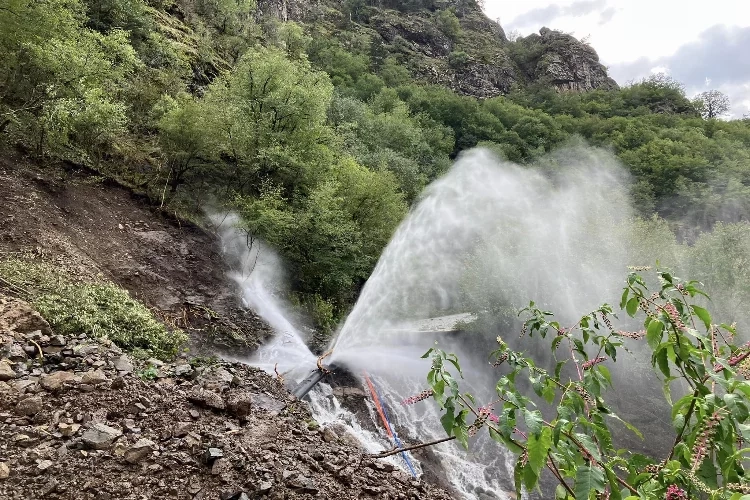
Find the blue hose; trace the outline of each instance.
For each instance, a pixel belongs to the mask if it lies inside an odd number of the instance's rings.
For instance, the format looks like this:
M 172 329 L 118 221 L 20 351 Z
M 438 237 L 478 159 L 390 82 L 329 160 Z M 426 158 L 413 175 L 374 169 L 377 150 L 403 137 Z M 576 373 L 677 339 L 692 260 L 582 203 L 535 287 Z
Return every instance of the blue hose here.
M 373 385 L 380 400 L 382 409 L 384 414 L 391 433 L 394 437 L 395 443 L 398 448 L 402 448 L 403 446 L 394 429 L 389 418 L 384 401 L 380 392 L 377 386 L 376 386 L 373 381 Z M 414 469 L 412 464 L 409 459 L 407 453 L 402 451 L 401 455 L 404 459 L 413 477 L 418 477 Z

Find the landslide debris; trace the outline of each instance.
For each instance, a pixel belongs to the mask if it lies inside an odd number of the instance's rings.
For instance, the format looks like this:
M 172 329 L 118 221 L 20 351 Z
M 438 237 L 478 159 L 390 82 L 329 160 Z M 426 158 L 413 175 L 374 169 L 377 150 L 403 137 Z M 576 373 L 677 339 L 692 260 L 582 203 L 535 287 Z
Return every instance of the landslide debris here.
M 364 498 L 399 499 L 448 499 L 449 495 L 429 484 L 415 480 L 389 463 L 365 457 L 351 437 L 319 428 L 304 405 L 288 393 L 281 383 L 263 372 L 243 364 L 182 357 L 171 363 L 135 359 L 105 338 L 94 339 L 84 335 L 59 337 L 25 301 L 0 296 L 0 499 L 152 499 L 159 498 L 202 499 L 298 498 L 339 499 Z

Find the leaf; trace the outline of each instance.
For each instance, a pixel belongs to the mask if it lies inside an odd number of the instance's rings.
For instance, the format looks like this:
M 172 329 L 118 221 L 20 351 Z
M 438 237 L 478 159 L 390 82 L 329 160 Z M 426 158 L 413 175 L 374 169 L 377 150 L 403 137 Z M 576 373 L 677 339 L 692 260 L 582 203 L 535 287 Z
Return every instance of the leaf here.
M 589 498 L 589 493 L 593 491 L 600 492 L 604 490 L 604 474 L 600 468 L 588 466 L 582 466 L 577 469 L 575 481 L 575 486 L 574 490 L 576 498 L 584 500 Z
M 618 483 L 617 478 L 614 472 L 609 468 L 605 469 L 609 484 L 610 488 L 610 493 L 609 500 L 621 500 L 620 487 Z
M 647 330 L 647 341 L 650 347 L 655 350 L 661 343 L 663 330 L 664 326 L 662 322 L 654 320 L 649 323 Z
M 440 420 L 446 433 L 450 436 L 454 435 L 453 428 L 454 430 L 455 417 L 452 407 L 446 409 L 446 413 L 442 416 Z
M 556 486 L 555 495 L 555 500 L 565 500 L 568 498 L 568 494 L 566 489 L 561 485 Z
M 537 483 L 542 469 L 547 462 L 547 455 L 552 443 L 552 431 L 549 427 L 545 427 L 537 438 L 534 434 L 530 435 L 527 441 L 528 463 L 530 470 L 536 479 L 533 483 L 526 482 L 525 487 L 530 491 Z
M 508 447 L 509 450 L 514 453 L 520 453 L 524 450 L 513 441 L 497 431 L 493 427 L 489 427 L 489 433 L 491 438 L 495 441 L 499 443 L 503 444 Z
M 709 312 L 705 309 L 701 307 L 694 305 L 690 305 L 693 311 L 703 322 L 706 328 L 706 330 L 710 330 L 711 326 L 711 317 Z
M 530 433 L 537 435 L 541 432 L 543 424 L 543 418 L 540 411 L 536 410 L 532 411 L 525 409 L 523 411 L 526 424 Z
M 432 387 L 433 390 L 436 395 L 440 398 L 442 398 L 443 394 L 444 394 L 445 384 L 444 380 L 438 380 Z
M 603 376 L 607 382 L 610 387 L 612 387 L 613 386 L 610 372 L 608 368 L 602 364 L 601 364 L 599 365 L 598 366 L 598 370 Z
M 630 291 L 629 288 L 624 288 L 624 290 L 621 299 L 620 305 L 620 309 L 624 309 L 626 305 Z
M 560 343 L 565 337 L 564 335 L 557 335 L 553 340 L 551 344 L 551 349 L 553 352 L 558 348 Z
M 627 302 L 626 307 L 626 311 L 629 316 L 634 317 L 638 309 L 639 303 L 639 301 L 637 297 L 631 297 Z
M 736 394 L 724 394 L 723 399 L 726 405 L 730 410 L 732 414 L 737 420 L 739 422 L 744 422 L 748 417 L 748 408 Z
M 591 437 L 585 434 L 579 433 L 575 433 L 576 438 L 596 461 L 599 462 L 602 460 L 598 447 Z
M 661 372 L 668 378 L 670 377 L 670 372 L 667 351 L 667 346 L 662 344 L 662 345 L 657 352 L 656 350 L 655 357 L 658 365 Z
M 567 361 L 568 360 L 564 360 L 557 363 L 555 369 L 555 379 L 558 380 L 560 379 L 560 373 L 562 368 Z M 748 388 L 750 388 L 750 384 L 749 383 Z

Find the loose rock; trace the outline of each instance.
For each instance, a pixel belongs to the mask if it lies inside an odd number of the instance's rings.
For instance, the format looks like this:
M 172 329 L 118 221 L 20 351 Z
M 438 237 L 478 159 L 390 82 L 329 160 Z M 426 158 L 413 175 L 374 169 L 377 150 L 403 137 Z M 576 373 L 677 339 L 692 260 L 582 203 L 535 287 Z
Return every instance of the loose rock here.
M 96 423 L 91 426 L 91 428 L 85 431 L 82 437 L 82 440 L 85 445 L 91 449 L 102 450 L 109 448 L 116 439 L 122 436 L 122 432 L 114 428 L 101 423 Z
M 0 381 L 4 381 L 11 380 L 16 378 L 16 374 L 7 360 L 4 359 L 0 361 Z
M 72 372 L 66 371 L 59 371 L 50 375 L 44 376 L 41 379 L 40 383 L 43 388 L 49 391 L 58 391 L 62 389 L 65 383 L 71 383 L 75 380 L 75 376 Z
M 16 414 L 24 416 L 31 416 L 41 412 L 43 407 L 43 401 L 41 397 L 30 397 L 20 401 L 17 405 L 15 410 Z
M 137 463 L 149 456 L 156 447 L 156 443 L 148 439 L 139 439 L 135 444 L 126 451 L 125 450 L 124 459 L 129 463 Z

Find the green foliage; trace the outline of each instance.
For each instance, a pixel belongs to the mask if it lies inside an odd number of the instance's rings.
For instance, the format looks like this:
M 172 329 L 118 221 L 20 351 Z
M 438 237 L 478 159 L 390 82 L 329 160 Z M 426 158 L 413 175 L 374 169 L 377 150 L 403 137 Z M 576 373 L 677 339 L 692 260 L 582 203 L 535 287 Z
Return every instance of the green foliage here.
M 136 375 L 142 379 L 150 381 L 156 379 L 159 373 L 157 368 L 153 365 L 149 365 L 149 366 L 143 369 L 136 372 Z
M 117 99 L 119 88 L 137 66 L 138 60 L 125 32 L 115 28 L 104 35 L 83 26 L 83 6 L 75 0 L 37 3 L 14 0 L 6 0 L 0 20 L 0 50 L 4 55 L 0 63 L 0 114 L 13 132 L 32 138 L 38 154 L 42 154 L 47 146 L 57 153 L 62 153 L 64 148 L 74 145 L 94 158 L 122 131 L 126 121 L 124 104 Z
M 467 53 L 463 51 L 452 51 L 448 57 L 448 61 L 451 67 L 458 69 L 465 67 L 469 63 L 471 59 Z
M 436 24 L 439 30 L 453 41 L 457 41 L 461 33 L 461 28 L 460 23 L 454 12 L 449 9 L 445 9 L 438 12 L 436 16 Z
M 18 259 L 7 259 L 0 262 L 0 278 L 12 284 L 15 290 L 27 292 L 33 305 L 59 334 L 76 335 L 84 333 L 97 338 L 107 338 L 124 349 L 145 351 L 148 355 L 163 359 L 169 359 L 175 356 L 180 348 L 188 339 L 182 331 L 176 329 L 171 331 L 155 319 L 151 311 L 138 301 L 130 297 L 127 291 L 111 283 L 93 283 L 82 281 L 71 281 L 63 270 L 50 265 Z
M 643 331 L 635 332 L 619 330 L 611 324 L 616 317 L 611 306 L 605 304 L 567 328 L 554 320 L 552 313 L 540 309 L 532 302 L 518 313 L 525 317 L 522 334 L 551 339 L 551 349 L 558 362 L 554 374 L 542 369 L 525 353 L 514 351 L 498 336 L 498 349 L 491 354 L 492 363 L 504 371 L 496 386 L 497 400 L 478 405 L 470 394 L 462 394 L 456 377 L 462 375 L 457 356 L 432 348 L 424 355 L 433 359 L 427 379 L 434 398 L 444 414 L 441 420 L 447 432 L 468 448 L 468 438 L 486 428 L 491 438 L 519 456 L 514 470 L 517 498 L 538 485 L 542 467 L 547 467 L 559 483 L 556 499 L 625 498 L 630 500 L 659 498 L 738 499 L 749 487 L 744 471 L 750 449 L 740 446 L 748 437 L 750 384 L 744 380 L 750 366 L 750 345 L 735 345 L 735 327 L 714 323 L 710 313 L 695 301 L 705 295 L 696 281 L 683 281 L 667 271 L 658 271 L 659 289 L 651 294 L 643 278 L 634 272 L 629 274 L 619 307 L 630 316 L 643 318 Z M 664 391 L 676 437 L 670 449 L 663 450 L 656 459 L 614 447 L 610 425 L 615 421 L 623 423 L 603 397 L 613 384 L 607 364 L 615 361 L 633 338 L 646 343 L 651 353 L 651 366 L 664 379 Z M 543 418 L 531 394 L 516 382 L 526 378 L 538 400 L 546 402 Z M 678 379 L 688 390 L 674 401 L 669 390 Z M 626 426 L 640 437 L 639 431 L 625 422 Z M 575 370 L 560 370 L 566 364 Z

